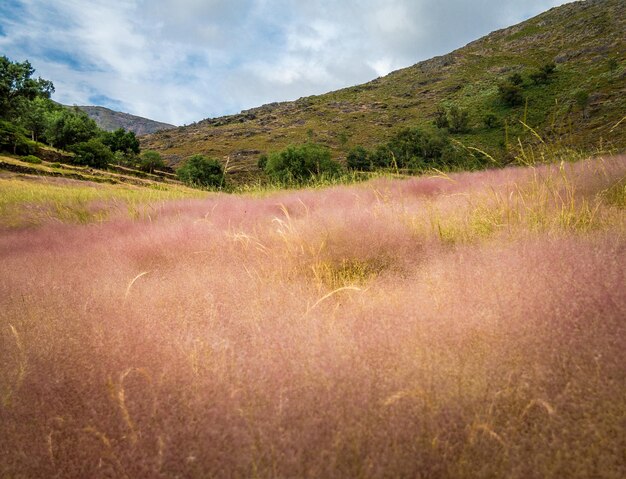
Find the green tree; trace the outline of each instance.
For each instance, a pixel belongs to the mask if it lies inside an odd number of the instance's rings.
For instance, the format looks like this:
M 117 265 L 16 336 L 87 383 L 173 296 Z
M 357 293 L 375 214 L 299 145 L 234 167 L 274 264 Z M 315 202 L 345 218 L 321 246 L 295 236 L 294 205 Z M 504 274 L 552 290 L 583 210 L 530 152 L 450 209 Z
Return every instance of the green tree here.
M 15 117 L 23 106 L 24 102 L 40 97 L 49 98 L 54 91 L 54 87 L 52 82 L 39 78 L 35 79 L 31 78 L 35 70 L 28 61 L 20 62 L 13 62 L 5 56 L 0 56 L 0 118 L 11 119 Z
M 164 161 L 159 153 L 155 151 L 147 150 L 142 153 L 140 157 L 140 169 L 149 173 L 153 173 L 155 169 L 162 168 L 166 165 Z
M 127 131 L 123 128 L 119 128 L 112 132 L 102 132 L 102 142 L 113 152 L 121 152 L 127 155 L 140 154 L 140 145 L 135 133 L 131 131 Z
M 106 168 L 113 160 L 113 154 L 109 148 L 102 143 L 99 139 L 92 138 L 87 141 L 74 144 L 69 148 L 75 155 L 73 161 L 74 164 L 81 165 L 90 166 L 98 168 Z
M 215 158 L 208 158 L 203 155 L 198 154 L 190 157 L 183 166 L 179 167 L 176 172 L 180 180 L 190 185 L 204 187 L 223 187 L 225 180 L 225 176 L 223 167 Z
M 8 121 L 0 119 L 0 151 L 7 151 L 17 155 L 29 155 L 35 152 L 35 144 L 27 139 L 25 135 L 27 132 L 23 128 Z
M 309 142 L 299 146 L 290 146 L 280 152 L 276 152 L 269 155 L 265 170 L 268 175 L 284 183 L 302 183 L 310 179 L 315 176 L 335 176 L 340 173 L 341 167 L 336 161 L 332 160 L 330 152 L 327 147 Z
M 31 139 L 34 141 L 46 141 L 45 132 L 48 125 L 48 120 L 51 112 L 58 110 L 63 107 L 56 104 L 50 99 L 43 97 L 38 97 L 33 100 L 27 102 L 20 114 L 17 123 L 30 132 Z
M 347 165 L 349 169 L 361 171 L 372 171 L 372 163 L 370 160 L 368 151 L 364 147 L 360 146 L 356 146 L 349 151 L 347 157 Z
M 91 119 L 83 112 L 76 107 L 71 109 L 67 108 L 63 108 L 51 112 L 48 116 L 45 134 L 49 144 L 59 148 L 66 148 L 75 144 L 85 142 L 98 136 L 99 130 L 95 122 Z

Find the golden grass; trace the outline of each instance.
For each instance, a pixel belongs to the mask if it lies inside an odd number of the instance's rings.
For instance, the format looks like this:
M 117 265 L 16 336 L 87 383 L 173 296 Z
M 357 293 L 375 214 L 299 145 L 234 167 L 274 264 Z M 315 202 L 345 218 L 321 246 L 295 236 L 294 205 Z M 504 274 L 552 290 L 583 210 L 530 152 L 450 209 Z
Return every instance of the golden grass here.
M 20 227 L 41 224 L 49 220 L 55 220 L 64 222 L 83 223 L 103 221 L 113 213 L 124 213 L 135 216 L 143 206 L 163 201 L 190 198 L 206 198 L 208 193 L 176 185 L 157 185 L 153 188 L 128 185 L 115 185 L 49 178 L 31 179 L 19 176 L 11 178 L 0 178 L 0 226 L 9 227 Z

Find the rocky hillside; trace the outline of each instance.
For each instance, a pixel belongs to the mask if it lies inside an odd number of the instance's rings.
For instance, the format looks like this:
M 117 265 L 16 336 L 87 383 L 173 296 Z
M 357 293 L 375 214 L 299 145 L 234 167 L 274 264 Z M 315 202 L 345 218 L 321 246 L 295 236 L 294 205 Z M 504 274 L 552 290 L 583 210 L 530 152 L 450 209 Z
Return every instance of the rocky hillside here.
M 425 61 L 364 84 L 290 102 L 269 104 L 230 116 L 204 120 L 192 125 L 149 135 L 142 139 L 142 147 L 160 151 L 173 165 L 192 154 L 201 153 L 227 160 L 231 171 L 255 171 L 259 154 L 312 138 L 331 147 L 335 157 L 342 158 L 350 147 L 358 145 L 373 147 L 407 125 L 432 128 L 437 108 L 456 106 L 469 113 L 469 131 L 452 136 L 465 145 L 479 148 L 498 158 L 510 156 L 519 138 L 540 141 L 522 122 L 546 140 L 556 140 L 580 148 L 590 148 L 601 140 L 620 148 L 626 147 L 626 120 L 620 123 L 626 113 L 626 2 L 622 0 L 589 0 L 562 5 L 515 26 L 494 32 L 449 54 Z M 514 73 L 521 74 L 524 102 L 512 107 L 503 102 L 498 86 Z M 542 66 L 553 62 L 557 67 L 547 82 L 535 83 L 531 78 Z M 484 121 L 488 114 L 493 121 Z
M 175 125 L 168 124 L 133 115 L 112 110 L 99 106 L 79 106 L 77 107 L 86 112 L 88 116 L 94 120 L 100 128 L 109 131 L 113 131 L 119 128 L 123 128 L 134 133 L 139 136 L 153 133 L 164 130 L 175 128 Z

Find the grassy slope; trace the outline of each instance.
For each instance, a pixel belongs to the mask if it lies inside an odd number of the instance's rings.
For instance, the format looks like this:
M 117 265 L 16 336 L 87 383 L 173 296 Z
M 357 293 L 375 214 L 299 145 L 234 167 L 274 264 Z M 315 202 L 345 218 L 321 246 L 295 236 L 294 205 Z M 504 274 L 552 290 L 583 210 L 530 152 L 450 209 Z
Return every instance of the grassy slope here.
M 158 182 L 111 172 L 67 165 L 55 167 L 50 163 L 30 164 L 13 157 L 0 156 L 0 174 L 0 230 L 19 228 L 38 225 L 53 221 L 87 223 L 121 215 L 149 215 L 153 209 L 146 205 L 167 200 L 190 198 L 204 198 L 208 193 L 186 187 L 176 182 Z
M 624 284 L 626 161 L 611 158 L 534 168 L 513 168 L 398 181 L 383 179 L 351 187 L 283 192 L 263 198 L 226 195 L 154 205 L 149 215 L 123 216 L 96 225 L 76 226 L 51 218 L 38 228 L 18 228 L 0 234 L 0 477 L 263 477 L 618 478 L 625 477 L 626 345 Z
M 626 113 L 626 44 L 623 33 L 626 29 L 626 4 L 619 0 L 599 0 L 570 4 L 556 8 L 516 26 L 495 32 L 448 55 L 425 61 L 365 84 L 292 102 L 267 105 L 234 116 L 202 121 L 193 125 L 144 137 L 141 147 L 159 150 L 174 164 L 193 153 L 203 153 L 221 158 L 229 157 L 230 171 L 254 170 L 259 153 L 280 149 L 288 144 L 306 140 L 308 131 L 313 130 L 315 139 L 330 145 L 336 157 L 342 157 L 347 147 L 359 144 L 370 147 L 388 138 L 397 130 L 408 125 L 431 127 L 433 113 L 439 104 L 456 104 L 470 111 L 473 131 L 466 135 L 454 135 L 465 144 L 481 148 L 498 158 L 508 153 L 502 146 L 505 139 L 504 127 L 488 131 L 481 122 L 485 112 L 493 112 L 509 125 L 507 149 L 515 149 L 516 137 L 531 136 L 518 121 L 523 118 L 542 135 L 578 147 L 596 147 L 600 138 L 618 148 L 626 147 L 626 122 L 610 131 Z M 542 86 L 527 85 L 529 99 L 527 113 L 523 107 L 509 110 L 497 98 L 497 83 L 513 72 L 527 73 L 552 59 L 558 63 L 558 74 L 550 84 Z M 574 104 L 573 92 L 582 88 L 592 95 L 587 119 Z M 617 68 L 610 72 L 609 59 L 617 60 Z

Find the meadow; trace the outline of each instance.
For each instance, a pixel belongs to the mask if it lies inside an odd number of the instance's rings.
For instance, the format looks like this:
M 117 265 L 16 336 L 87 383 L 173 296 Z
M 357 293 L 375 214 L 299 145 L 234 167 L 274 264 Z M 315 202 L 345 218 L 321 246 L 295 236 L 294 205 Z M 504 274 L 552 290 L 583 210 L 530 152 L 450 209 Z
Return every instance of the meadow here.
M 257 194 L 204 194 L 203 198 L 157 197 L 137 201 L 103 186 L 82 194 L 45 185 L 50 196 L 19 191 L 33 187 L 5 179 L 0 246 L 0 477 L 217 477 L 606 478 L 626 478 L 626 156 L 606 157 L 575 162 L 403 179 L 377 178 L 360 184 Z M 37 196 L 36 221 L 19 221 Z

